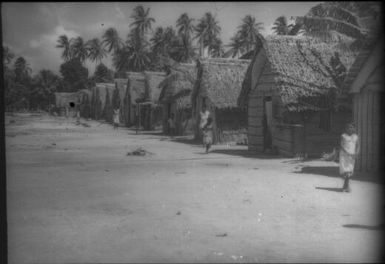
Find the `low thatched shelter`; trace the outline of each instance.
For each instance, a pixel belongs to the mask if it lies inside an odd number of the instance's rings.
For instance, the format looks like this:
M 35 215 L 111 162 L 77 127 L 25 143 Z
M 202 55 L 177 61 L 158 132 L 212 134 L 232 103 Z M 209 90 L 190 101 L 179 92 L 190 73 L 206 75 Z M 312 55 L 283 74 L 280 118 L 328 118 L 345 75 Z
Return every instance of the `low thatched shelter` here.
M 147 71 L 143 72 L 127 72 L 129 97 L 130 99 L 129 105 L 130 113 L 130 120 L 132 124 L 143 126 L 144 130 L 151 130 L 158 126 L 160 126 L 162 121 L 162 109 L 158 102 L 160 91 L 158 88 L 159 84 L 165 77 L 165 73 L 161 72 L 156 72 Z
M 357 127 L 357 131 L 360 138 L 360 152 L 357 159 L 355 169 L 359 172 L 373 172 L 375 173 L 383 171 L 385 162 L 383 145 L 385 141 L 385 129 L 384 118 L 380 115 L 384 113 L 384 73 L 384 38 L 376 32 L 370 32 L 361 50 L 349 71 L 345 80 L 345 86 L 353 96 L 353 113 L 354 121 Z
M 248 141 L 249 149 L 255 151 L 272 151 L 287 156 L 301 155 L 318 156 L 323 152 L 330 152 L 334 147 L 338 147 L 339 137 L 346 122 L 351 118 L 351 105 L 347 96 L 347 92 L 342 90 L 342 81 L 354 58 L 354 54 L 346 50 L 341 50 L 329 45 L 310 38 L 295 36 L 272 36 L 265 39 L 261 45 L 257 47 L 243 84 L 242 91 L 237 105 L 248 108 Z
M 160 83 L 159 88 L 161 90 L 159 100 L 163 107 L 162 116 L 163 114 L 163 132 L 168 134 L 168 127 L 167 120 L 173 113 L 176 126 L 176 134 L 181 135 L 193 134 L 194 132 L 192 113 L 191 95 L 196 78 L 197 69 L 195 64 L 179 64 L 174 67 L 172 67 L 169 75 Z
M 74 117 L 76 114 L 76 110 L 79 104 L 79 98 L 77 93 L 76 92 L 72 93 L 60 92 L 56 92 L 55 95 L 55 104 L 56 108 L 58 111 L 60 116 L 64 116 L 68 117 L 69 116 Z
M 192 95 L 193 110 L 193 114 L 198 122 L 196 122 L 196 127 L 195 136 L 199 138 L 201 137 L 199 126 L 200 112 L 204 106 L 209 110 L 213 119 L 214 137 L 214 143 L 220 143 L 224 142 L 245 143 L 247 138 L 246 134 L 247 128 L 247 115 L 246 108 L 237 106 L 237 99 L 241 90 L 243 81 L 245 77 L 246 72 L 251 60 L 223 59 L 206 59 L 197 63 L 197 78 Z

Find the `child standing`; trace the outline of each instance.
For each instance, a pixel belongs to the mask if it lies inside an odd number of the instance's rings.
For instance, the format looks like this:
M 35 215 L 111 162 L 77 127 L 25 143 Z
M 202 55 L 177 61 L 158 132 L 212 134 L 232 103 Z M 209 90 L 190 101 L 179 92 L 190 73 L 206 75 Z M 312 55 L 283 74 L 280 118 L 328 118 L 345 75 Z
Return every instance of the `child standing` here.
M 119 108 L 115 109 L 112 111 L 114 112 L 113 115 L 113 123 L 114 129 L 117 129 L 119 125 Z
M 341 136 L 340 150 L 339 157 L 339 170 L 340 174 L 344 179 L 344 184 L 342 190 L 345 192 L 350 192 L 349 181 L 353 174 L 355 162 L 356 157 L 359 152 L 359 138 L 356 132 L 355 126 L 352 122 L 346 126 L 346 131 Z
M 206 149 L 206 153 L 208 153 L 210 149 L 213 142 L 213 133 L 212 118 L 210 117 L 207 118 L 207 123 L 204 125 L 203 130 L 203 143 Z
M 172 137 L 175 135 L 175 127 L 174 114 L 172 113 L 169 118 L 168 121 L 169 132 Z

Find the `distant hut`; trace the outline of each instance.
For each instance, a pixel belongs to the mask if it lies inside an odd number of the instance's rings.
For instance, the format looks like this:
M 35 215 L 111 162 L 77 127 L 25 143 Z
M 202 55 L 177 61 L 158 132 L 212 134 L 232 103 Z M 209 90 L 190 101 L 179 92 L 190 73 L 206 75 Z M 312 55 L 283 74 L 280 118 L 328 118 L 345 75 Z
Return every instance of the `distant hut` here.
M 59 112 L 59 116 L 74 117 L 76 114 L 76 106 L 78 106 L 79 102 L 79 98 L 77 93 L 76 92 L 72 93 L 60 92 L 56 92 L 55 95 L 55 104 L 56 108 Z
M 384 132 L 385 134 L 384 118 L 379 115 L 384 114 L 384 80 L 383 76 L 384 70 L 384 50 L 383 52 L 384 39 L 377 34 L 371 32 L 347 75 L 345 82 L 345 86 L 349 89 L 353 96 L 353 114 L 358 134 L 360 137 L 361 150 L 355 167 L 358 172 L 378 172 L 384 169 L 385 162 L 383 145 L 384 143 Z
M 128 88 L 130 101 L 129 104 L 130 120 L 132 124 L 136 124 L 136 118 L 139 117 L 141 126 L 146 130 L 153 130 L 156 126 L 160 126 L 162 121 L 161 116 L 161 106 L 158 101 L 160 92 L 158 88 L 159 84 L 165 78 L 165 73 L 159 72 L 154 72 L 147 71 L 143 72 L 127 72 L 128 84 Z
M 223 59 L 206 59 L 197 63 L 197 78 L 192 95 L 193 113 L 196 121 L 196 126 L 195 137 L 201 137 L 199 126 L 200 112 L 204 106 L 209 110 L 213 119 L 214 143 L 220 143 L 230 142 L 237 143 L 244 143 L 247 139 L 247 115 L 246 108 L 237 106 L 237 101 L 242 87 L 242 83 L 245 77 L 246 72 L 251 60 Z
M 172 68 L 170 73 L 159 85 L 159 89 L 161 90 L 159 100 L 163 107 L 162 113 L 163 119 L 163 133 L 168 133 L 167 127 L 168 129 L 167 121 L 173 113 L 176 126 L 176 134 L 181 135 L 194 134 L 194 128 L 193 126 L 194 122 L 192 112 L 191 95 L 196 78 L 196 64 L 180 64 Z
M 270 151 L 286 156 L 304 155 L 311 156 L 318 156 L 324 152 L 330 152 L 334 147 L 338 147 L 339 137 L 351 115 L 351 105 L 346 93 L 341 88 L 343 79 L 354 58 L 354 54 L 346 50 L 338 50 L 329 45 L 305 37 L 283 36 L 270 36 L 255 51 L 253 60 L 249 67 L 238 102 L 239 106 L 246 106 L 248 110 L 248 142 L 249 150 L 261 152 Z

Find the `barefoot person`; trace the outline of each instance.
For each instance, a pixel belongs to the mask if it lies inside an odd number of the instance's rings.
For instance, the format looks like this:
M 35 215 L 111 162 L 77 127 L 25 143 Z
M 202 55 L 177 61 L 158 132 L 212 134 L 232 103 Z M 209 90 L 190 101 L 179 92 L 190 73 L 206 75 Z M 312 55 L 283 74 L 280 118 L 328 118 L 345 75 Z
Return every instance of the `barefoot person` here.
M 213 142 L 213 131 L 212 118 L 210 117 L 207 118 L 207 123 L 204 125 L 203 130 L 203 143 L 206 150 L 206 153 L 208 153 L 210 149 Z
M 168 122 L 169 133 L 171 136 L 172 137 L 174 136 L 176 131 L 175 126 L 174 114 L 172 112 L 171 114 L 167 122 Z
M 115 109 L 113 111 L 113 123 L 114 129 L 117 129 L 119 126 L 119 108 Z
M 355 126 L 352 122 L 346 126 L 346 131 L 341 136 L 340 150 L 339 157 L 339 170 L 340 174 L 344 179 L 343 192 L 350 192 L 349 180 L 352 176 L 354 171 L 355 160 L 357 155 L 359 151 L 359 138 L 355 130 Z

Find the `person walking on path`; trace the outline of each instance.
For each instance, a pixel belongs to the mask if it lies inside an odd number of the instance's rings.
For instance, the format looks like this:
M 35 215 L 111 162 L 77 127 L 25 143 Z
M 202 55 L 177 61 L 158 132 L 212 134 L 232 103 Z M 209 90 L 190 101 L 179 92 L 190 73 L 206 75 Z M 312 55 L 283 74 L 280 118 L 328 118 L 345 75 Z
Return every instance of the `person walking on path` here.
M 113 123 L 114 129 L 117 129 L 119 126 L 119 108 L 115 109 L 113 111 Z
M 209 153 L 210 148 L 213 143 L 213 128 L 212 121 L 213 121 L 211 117 L 208 117 L 207 119 L 207 123 L 204 125 L 203 130 L 203 143 L 206 150 L 206 153 Z
M 360 146 L 359 145 L 359 137 L 356 133 L 355 125 L 353 123 L 349 123 L 346 127 L 346 131 L 341 136 L 340 148 L 339 157 L 339 172 L 341 176 L 342 176 L 344 180 L 344 184 L 342 190 L 345 192 L 350 192 L 351 190 L 349 184 L 349 180 L 353 175 L 355 163 L 355 160 L 359 151 Z
M 172 113 L 169 118 L 167 122 L 168 122 L 168 126 L 170 135 L 173 137 L 175 134 L 175 125 L 174 114 Z

